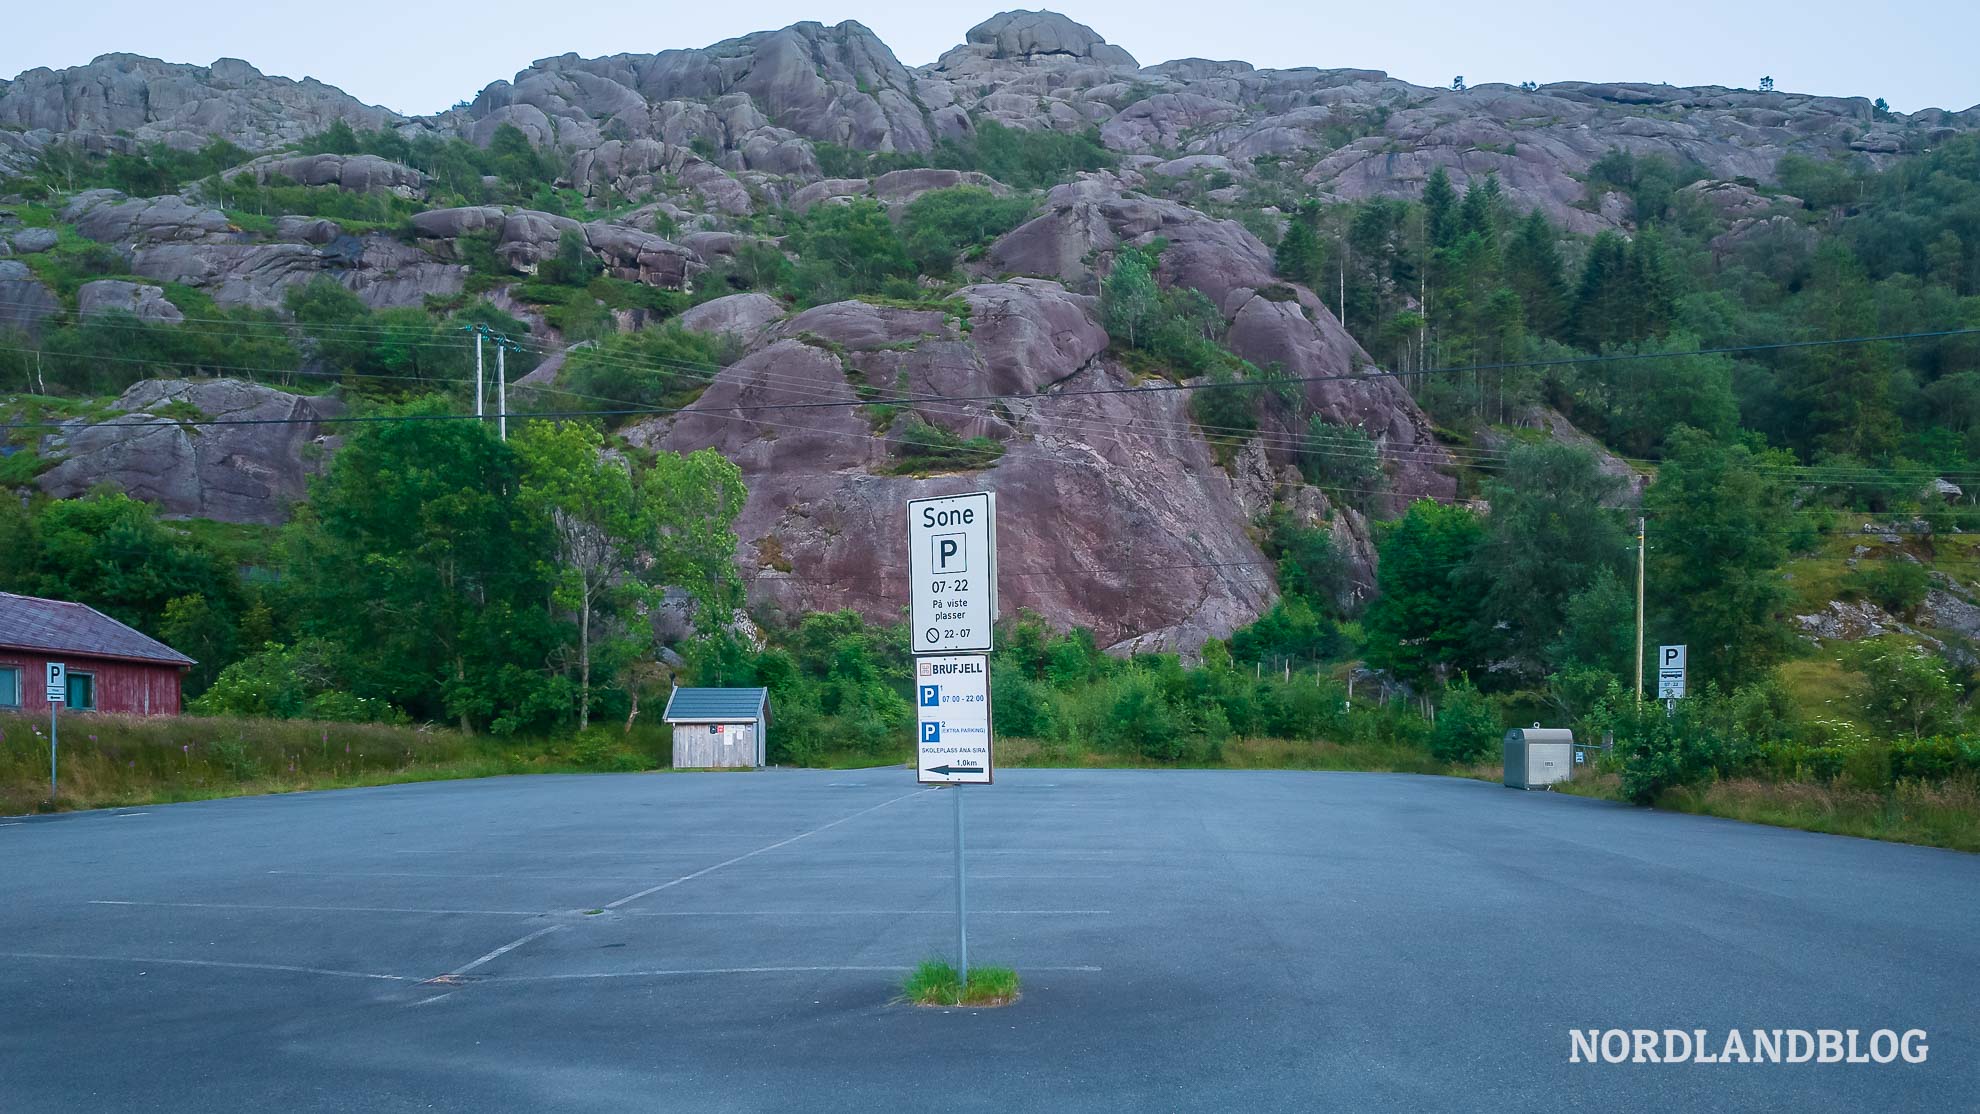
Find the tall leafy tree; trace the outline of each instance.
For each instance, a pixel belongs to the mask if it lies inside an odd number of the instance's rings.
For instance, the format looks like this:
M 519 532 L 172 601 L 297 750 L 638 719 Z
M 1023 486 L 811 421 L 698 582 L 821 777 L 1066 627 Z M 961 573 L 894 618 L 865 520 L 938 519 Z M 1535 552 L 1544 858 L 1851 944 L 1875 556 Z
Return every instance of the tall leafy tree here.
M 1616 570 L 1623 564 L 1626 536 L 1620 514 L 1607 506 L 1620 487 L 1620 480 L 1599 470 L 1591 454 L 1574 447 L 1551 442 L 1515 448 L 1488 494 L 1492 510 L 1467 576 L 1482 603 L 1480 644 L 1531 676 L 1541 674 L 1548 646 L 1560 637 L 1569 600 L 1592 584 L 1601 570 Z
M 1386 529 L 1378 546 L 1378 596 L 1363 617 L 1369 662 L 1412 680 L 1446 677 L 1465 660 L 1465 651 L 1475 625 L 1478 603 L 1474 594 L 1457 590 L 1457 574 L 1471 562 L 1484 536 L 1478 516 L 1466 508 L 1421 499 L 1410 506 L 1402 518 Z
M 1790 552 L 1794 529 L 1789 493 L 1747 446 L 1723 443 L 1700 431 L 1680 429 L 1668 438 L 1666 457 L 1644 499 L 1644 510 L 1652 525 L 1647 574 L 1662 639 L 1688 644 L 1693 685 L 1713 683 L 1726 690 L 1759 678 L 1792 648 L 1794 637 L 1785 617 L 1790 594 L 1778 571 Z
M 405 420 L 366 425 L 353 434 L 312 488 L 312 498 L 286 535 L 289 598 L 301 632 L 344 648 L 343 671 L 356 695 L 388 700 L 418 718 L 449 718 L 466 730 L 489 728 L 503 732 L 554 721 L 572 703 L 570 687 L 550 667 L 567 629 L 549 612 L 556 541 L 548 523 L 520 498 L 521 465 L 515 452 L 482 423 L 447 419 L 438 405 L 416 404 L 397 412 Z
M 33 531 L 36 544 L 33 576 L 20 590 L 84 603 L 150 634 L 161 635 L 168 610 L 175 600 L 197 596 L 230 619 L 238 614 L 242 596 L 233 571 L 215 551 L 159 522 L 154 507 L 119 492 L 99 492 L 84 498 L 54 501 L 42 511 Z
M 641 544 L 652 559 L 646 573 L 649 581 L 686 588 L 709 617 L 726 623 L 731 610 L 740 603 L 741 586 L 736 574 L 735 558 L 738 541 L 732 526 L 748 496 L 739 467 L 711 448 L 685 454 L 659 453 L 638 483 Z
M 1123 249 L 1117 256 L 1101 288 L 1101 306 L 1103 323 L 1110 336 L 1131 348 L 1146 342 L 1155 322 L 1160 301 L 1160 292 L 1153 273 L 1152 262 L 1144 251 Z
M 524 423 L 513 443 L 522 465 L 521 499 L 525 507 L 549 521 L 557 546 L 551 575 L 555 602 L 577 617 L 577 705 L 579 730 L 589 726 L 593 699 L 594 646 L 603 646 L 613 667 L 637 654 L 641 640 L 629 634 L 645 596 L 634 574 L 639 562 L 640 509 L 627 461 L 602 455 L 602 436 L 584 423 Z

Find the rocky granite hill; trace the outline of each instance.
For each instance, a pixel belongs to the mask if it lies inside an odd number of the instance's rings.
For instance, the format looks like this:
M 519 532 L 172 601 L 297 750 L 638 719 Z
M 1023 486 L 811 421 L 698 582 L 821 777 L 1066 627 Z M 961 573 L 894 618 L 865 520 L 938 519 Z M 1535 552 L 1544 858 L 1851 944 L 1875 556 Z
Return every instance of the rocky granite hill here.
M 1366 431 L 1382 450 L 1382 512 L 1417 497 L 1457 498 L 1456 464 L 1417 404 L 1308 286 L 1279 277 L 1269 244 L 1297 202 L 1418 196 L 1439 167 L 1459 189 L 1492 178 L 1513 212 L 1537 211 L 1567 234 L 1632 229 L 1631 200 L 1589 176 L 1611 151 L 1696 168 L 1695 192 L 1729 236 L 1760 235 L 1784 220 L 1775 177 L 1783 156 L 1858 156 L 1878 166 L 1980 127 L 1980 109 L 1892 114 L 1861 99 L 1625 83 L 1425 89 L 1372 70 L 1259 70 L 1244 62 L 1180 59 L 1149 66 L 1056 13 L 1003 12 L 932 64 L 910 69 L 859 23 L 802 23 L 695 49 L 542 61 L 438 116 L 407 119 L 313 80 L 274 79 L 235 59 L 199 68 L 120 54 L 0 82 L 0 176 L 57 180 L 57 159 L 237 147 L 239 161 L 160 190 L 58 189 L 43 221 L 1 225 L 0 324 L 28 330 L 112 312 L 167 328 L 198 317 L 172 300 L 285 313 L 295 291 L 328 277 L 374 310 L 447 307 L 480 295 L 526 322 L 547 361 L 536 382 L 551 389 L 574 326 L 526 294 L 570 250 L 618 283 L 682 296 L 679 323 L 737 352 L 680 414 L 630 423 L 621 432 L 635 446 L 719 449 L 742 466 L 750 489 L 740 556 L 759 607 L 790 612 L 845 606 L 892 618 L 903 599 L 900 503 L 914 496 L 991 486 L 1002 494 L 1006 604 L 1095 628 L 1107 645 L 1190 649 L 1256 618 L 1277 596 L 1257 525 L 1276 505 L 1328 530 L 1365 588 L 1374 554 L 1363 512 L 1306 484 L 1291 452 L 1310 418 Z M 332 441 L 313 423 L 195 434 L 173 420 L 186 412 L 325 417 L 339 405 L 251 384 L 143 382 L 117 401 L 114 428 L 79 419 L 43 441 L 42 489 L 65 496 L 107 480 L 183 516 L 279 521 Z M 933 306 L 877 297 L 798 306 L 758 291 L 720 296 L 751 261 L 797 254 L 780 216 L 872 200 L 897 221 L 915 198 L 961 185 L 1027 201 L 1028 217 L 963 259 L 959 283 Z M 1161 288 L 1200 294 L 1216 341 L 1240 362 L 1310 381 L 1263 411 L 1254 437 L 1224 438 L 1109 337 L 1095 294 L 1122 251 L 1155 248 Z M 455 140 L 547 167 L 535 195 L 495 197 L 502 176 L 373 152 L 298 149 L 343 126 L 409 152 Z M 972 465 L 900 470 L 889 452 L 903 426 L 855 408 L 875 383 L 900 387 L 920 423 L 997 449 Z M 1076 137 L 1104 157 L 1026 182 L 948 165 L 950 153 L 1015 133 Z M 69 290 L 34 258 L 95 245 L 114 254 L 116 276 Z M 329 195 L 378 219 L 235 208 L 244 191 L 272 199 Z M 637 302 L 604 305 L 615 328 L 636 329 L 663 314 Z M 1037 396 L 1014 402 L 927 402 L 999 394 Z

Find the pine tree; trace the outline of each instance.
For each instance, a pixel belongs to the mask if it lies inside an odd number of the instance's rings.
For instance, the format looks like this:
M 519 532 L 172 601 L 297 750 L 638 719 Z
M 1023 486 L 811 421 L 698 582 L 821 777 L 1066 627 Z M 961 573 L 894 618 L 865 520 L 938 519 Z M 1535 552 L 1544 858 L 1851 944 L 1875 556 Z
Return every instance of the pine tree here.
M 1291 222 L 1275 253 L 1275 270 L 1282 276 L 1292 281 L 1311 285 L 1315 282 L 1323 257 L 1322 247 L 1316 234 L 1305 220 L 1295 217 Z
M 1551 339 L 1561 339 L 1566 321 L 1567 290 L 1563 267 L 1554 232 L 1547 220 L 1537 209 L 1522 220 L 1507 246 L 1503 265 L 1505 282 L 1521 299 L 1527 329 L 1534 334 Z
M 1627 303 L 1628 246 L 1619 234 L 1605 231 L 1597 236 L 1590 248 L 1583 270 L 1574 306 L 1570 332 L 1577 344 L 1593 352 L 1626 341 L 1631 310 Z
M 1425 184 L 1422 200 L 1425 209 L 1427 233 L 1431 246 L 1439 248 L 1448 247 L 1455 241 L 1458 229 L 1455 218 L 1458 199 L 1447 173 L 1441 165 L 1432 171 Z
M 1488 176 L 1483 183 L 1473 183 L 1466 189 L 1457 217 L 1457 235 L 1461 237 L 1475 235 L 1496 243 L 1499 192 L 1496 176 Z
M 1644 231 L 1629 247 L 1625 271 L 1626 303 L 1629 309 L 1628 335 L 1622 339 L 1627 342 L 1641 341 L 1668 332 L 1675 315 L 1674 280 L 1665 257 L 1662 240 L 1655 232 Z
M 1892 362 L 1888 344 L 1848 344 L 1806 349 L 1794 391 L 1807 406 L 1816 431 L 1815 446 L 1828 451 L 1864 459 L 1878 459 L 1893 449 L 1901 428 L 1890 395 Z M 1841 338 L 1876 333 L 1876 311 L 1871 285 L 1861 264 L 1846 246 L 1827 243 L 1817 253 L 1804 314 L 1813 336 Z

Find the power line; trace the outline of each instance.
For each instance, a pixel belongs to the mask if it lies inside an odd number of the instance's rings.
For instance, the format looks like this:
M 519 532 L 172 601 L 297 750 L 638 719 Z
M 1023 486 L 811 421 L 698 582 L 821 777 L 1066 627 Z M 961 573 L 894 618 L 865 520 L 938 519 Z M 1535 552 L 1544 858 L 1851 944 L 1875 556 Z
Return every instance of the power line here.
M 1405 372 L 1378 371 L 1260 379 L 1155 384 L 1059 391 L 1008 392 L 967 395 L 910 395 L 861 399 L 815 399 L 784 403 L 740 404 L 721 408 L 738 413 L 776 410 L 853 408 L 877 404 L 900 405 L 1048 401 L 1072 398 L 1129 395 L 1143 396 L 1204 390 L 1240 389 L 1333 382 L 1377 381 L 1486 370 L 1614 362 L 1888 342 L 1980 333 L 1980 327 L 1929 331 L 1650 353 L 1627 353 L 1596 356 L 1452 366 Z M 474 414 L 426 414 L 305 419 L 185 419 L 183 425 L 296 424 L 303 422 L 370 422 L 404 420 L 477 420 Z M 648 416 L 677 414 L 693 410 L 690 406 L 533 412 L 516 416 L 549 419 Z M 42 427 L 47 423 L 14 423 L 0 428 Z

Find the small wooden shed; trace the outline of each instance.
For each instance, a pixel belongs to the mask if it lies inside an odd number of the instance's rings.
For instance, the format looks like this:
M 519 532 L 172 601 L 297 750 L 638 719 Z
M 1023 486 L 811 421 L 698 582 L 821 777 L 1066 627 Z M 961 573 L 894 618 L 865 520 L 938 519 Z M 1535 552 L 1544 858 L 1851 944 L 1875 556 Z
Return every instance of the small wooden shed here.
M 674 689 L 662 718 L 673 728 L 673 766 L 678 769 L 762 767 L 767 764 L 767 727 L 771 719 L 767 688 L 679 688 Z

